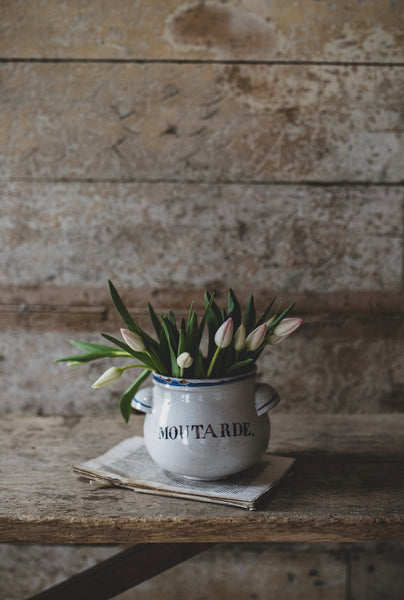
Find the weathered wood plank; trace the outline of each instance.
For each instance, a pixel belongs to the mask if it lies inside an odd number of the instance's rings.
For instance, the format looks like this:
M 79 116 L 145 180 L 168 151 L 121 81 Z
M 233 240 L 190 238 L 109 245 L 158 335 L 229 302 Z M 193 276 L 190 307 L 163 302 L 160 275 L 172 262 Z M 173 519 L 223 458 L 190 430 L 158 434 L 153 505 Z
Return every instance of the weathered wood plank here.
M 138 426 L 128 428 L 117 420 L 97 417 L 66 419 L 60 417 L 38 418 L 4 416 L 0 423 L 1 455 L 5 458 L 1 484 L 0 541 L 78 543 L 244 541 L 402 541 L 404 534 L 403 417 L 398 415 L 358 416 L 286 416 L 275 415 L 270 451 L 297 456 L 295 476 L 285 481 L 258 512 L 250 513 L 235 508 L 136 494 L 117 489 L 90 490 L 88 484 L 68 473 L 72 463 L 97 455 L 124 437 L 139 431 Z
M 278 600 L 290 600 L 298 590 L 298 597 L 313 600 L 322 600 L 326 591 L 328 600 L 346 600 L 344 592 L 346 563 L 344 548 L 340 549 L 338 544 L 332 544 L 332 551 L 326 544 L 312 544 L 310 552 L 305 544 L 219 544 L 197 556 L 138 586 L 133 594 L 120 595 L 119 600 L 141 600 L 164 597 L 165 600 L 177 600 L 182 597 L 191 600 L 201 600 L 201 593 L 215 599 L 230 600 L 245 598 L 267 598 L 269 589 Z M 73 574 L 94 555 L 100 559 L 101 552 L 107 555 L 108 549 L 104 546 L 81 547 L 75 546 L 9 544 L 0 546 L 0 559 L 3 570 L 0 582 L 0 593 L 9 600 L 21 600 L 53 583 L 57 567 L 63 576 Z M 366 557 L 371 563 L 383 556 L 372 553 Z M 396 564 L 396 580 L 402 580 L 400 568 Z
M 369 318 L 367 322 L 356 319 L 338 318 L 332 315 L 327 319 L 305 321 L 297 333 L 280 346 L 268 347 L 260 358 L 258 364 L 260 380 L 270 383 L 280 391 L 282 401 L 277 408 L 278 412 L 317 413 L 337 412 L 362 413 L 403 412 L 404 384 L 404 341 L 402 317 Z M 71 339 L 104 343 L 99 331 L 119 337 L 120 322 L 99 323 L 91 332 L 69 328 L 59 331 L 46 331 L 45 327 L 38 330 L 20 327 L 0 331 L 0 376 L 4 392 L 0 400 L 0 411 L 7 412 L 37 414 L 118 414 L 119 397 L 131 382 L 130 372 L 114 384 L 100 390 L 92 390 L 90 386 L 106 368 L 114 364 L 127 364 L 122 360 L 106 360 L 76 367 L 52 363 L 55 359 L 77 353 L 66 340 Z
M 0 278 L 1 304 L 73 304 L 108 306 L 107 279 L 112 279 L 119 289 L 129 290 L 128 299 L 144 311 L 149 298 L 165 309 L 180 306 L 185 312 L 191 300 L 201 303 L 204 288 L 226 295 L 229 286 L 245 296 L 253 291 L 262 305 L 276 293 L 286 302 L 297 300 L 304 311 L 351 310 L 370 311 L 374 293 L 382 292 L 377 310 L 383 300 L 387 312 L 399 311 L 398 295 L 401 289 L 404 189 L 382 186 L 315 187 L 299 185 L 277 186 L 175 184 L 159 183 L 147 184 L 75 183 L 63 184 L 15 182 L 4 184 L 0 196 L 0 236 L 3 241 Z M 38 294 L 33 297 L 17 286 L 35 286 Z
M 101 288 L 83 286 L 56 286 L 52 285 L 36 286 L 0 285 L 0 297 L 4 304 L 0 304 L 0 325 L 3 330 L 18 328 L 26 328 L 37 331 L 89 331 L 93 333 L 101 328 L 116 328 L 121 322 L 115 310 L 105 285 Z M 349 292 L 316 293 L 310 292 L 283 292 L 279 295 L 279 290 L 254 288 L 246 290 L 237 290 L 243 307 L 247 305 L 248 295 L 252 291 L 255 297 L 257 310 L 263 310 L 269 299 L 276 295 L 285 307 L 296 301 L 296 311 L 307 321 L 323 324 L 337 321 L 340 327 L 349 328 L 355 321 L 355 329 L 362 325 L 362 335 L 371 330 L 379 336 L 390 319 L 400 321 L 400 316 L 404 311 L 404 304 L 401 292 Z M 180 290 L 173 286 L 172 288 L 119 288 L 130 311 L 143 327 L 150 325 L 150 317 L 145 307 L 148 301 L 152 302 L 158 314 L 166 314 L 172 308 L 179 317 L 186 315 L 188 308 L 192 303 L 199 314 L 203 314 L 204 306 L 202 301 L 204 290 Z M 228 290 L 221 282 L 213 282 L 206 288 L 214 293 L 217 301 L 221 306 L 225 306 Z
M 404 550 L 403 544 L 279 543 L 233 543 L 219 544 L 199 555 L 142 584 L 136 588 L 136 600 L 147 600 L 164 596 L 165 600 L 177 600 L 181 593 L 190 600 L 200 600 L 201 590 L 208 590 L 210 597 L 224 600 L 255 595 L 259 598 L 266 598 L 269 590 L 279 600 L 289 600 L 298 590 L 298 597 L 313 600 L 323 600 L 325 590 L 328 600 L 347 600 L 345 590 L 351 588 L 351 600 L 379 600 L 383 592 L 390 594 L 387 600 L 401 600 L 404 575 L 402 565 Z M 58 578 L 70 576 L 82 569 L 111 556 L 119 550 L 114 546 L 100 546 L 0 544 L 0 563 L 2 567 L 2 577 L 0 581 L 0 592 L 10 600 L 20 600 L 48 586 L 53 585 Z M 124 595 L 121 600 L 130 600 L 130 595 Z
M 402 182 L 404 139 L 401 117 L 404 77 L 404 67 L 283 65 L 159 64 L 16 64 L 0 64 L 1 87 L 0 108 L 2 114 L 0 176 L 4 178 L 133 180 L 250 181 L 323 181 Z
M 387 553 L 371 555 L 353 551 L 351 558 L 350 570 L 351 578 L 351 583 L 350 587 L 352 600 L 378 600 L 384 597 L 389 600 L 401 600 L 403 593 L 404 575 L 403 577 L 404 558 L 401 553 L 385 552 Z
M 25 286 L 0 287 L 0 298 L 13 294 L 16 303 L 0 304 L 0 326 L 3 331 L 26 328 L 32 331 L 55 331 L 68 333 L 72 331 L 89 332 L 93 333 L 102 329 L 115 330 L 121 326 L 121 321 L 105 291 L 74 286 L 69 288 L 49 286 L 41 288 L 29 288 Z M 361 292 L 357 293 L 313 294 L 282 294 L 278 297 L 284 307 L 296 301 L 295 313 L 304 318 L 304 322 L 323 327 L 335 323 L 345 331 L 353 327 L 356 335 L 381 338 L 394 335 L 394 325 L 400 325 L 404 307 L 401 293 Z M 177 292 L 176 288 L 154 290 L 150 288 L 142 288 L 134 290 L 121 289 L 130 311 L 142 327 L 150 327 L 150 316 L 146 309 L 147 302 L 151 300 L 158 314 L 167 314 L 171 308 L 179 318 L 186 317 L 188 311 L 183 308 L 188 307 L 194 302 L 194 307 L 199 315 L 203 314 L 204 308 L 201 301 L 203 290 Z M 276 295 L 276 291 L 254 289 L 257 310 L 262 312 L 265 300 Z M 218 304 L 225 306 L 227 289 L 207 286 L 214 291 Z M 84 298 L 92 295 L 96 303 L 88 305 L 74 303 L 80 298 Z M 250 290 L 242 291 L 238 294 L 242 300 L 242 307 L 246 306 L 245 298 Z M 48 301 L 61 297 L 63 304 L 53 304 Z M 72 305 L 67 303 L 71 297 Z M 49 303 L 44 304 L 37 301 L 44 301 Z
M 143 2 L 135 4 L 129 0 L 110 3 L 107 11 L 102 0 L 90 0 L 84 4 L 78 0 L 70 0 L 67 4 L 59 0 L 31 0 L 25 3 L 3 0 L 0 4 L 2 18 L 0 28 L 0 57 L 49 58 L 186 59 L 242 60 L 377 61 L 403 61 L 403 13 L 399 2 L 386 4 L 383 0 L 376 0 L 329 3 L 320 3 L 313 0 L 298 2 L 239 0 L 187 3 L 183 0 Z

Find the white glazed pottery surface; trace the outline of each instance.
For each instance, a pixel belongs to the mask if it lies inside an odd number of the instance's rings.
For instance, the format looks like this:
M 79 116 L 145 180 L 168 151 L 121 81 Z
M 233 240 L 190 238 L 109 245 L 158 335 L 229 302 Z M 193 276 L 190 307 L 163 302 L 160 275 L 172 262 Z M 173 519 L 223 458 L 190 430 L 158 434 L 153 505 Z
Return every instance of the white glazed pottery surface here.
M 264 384 L 255 385 L 255 372 L 243 376 L 217 380 L 180 380 L 154 374 L 153 379 L 154 387 L 140 390 L 132 402 L 132 407 L 145 411 L 144 438 L 146 447 L 153 460 L 163 468 L 181 476 L 207 480 L 218 479 L 243 471 L 256 463 L 265 451 L 269 442 L 270 426 L 267 411 L 278 403 L 279 397 L 274 389 Z

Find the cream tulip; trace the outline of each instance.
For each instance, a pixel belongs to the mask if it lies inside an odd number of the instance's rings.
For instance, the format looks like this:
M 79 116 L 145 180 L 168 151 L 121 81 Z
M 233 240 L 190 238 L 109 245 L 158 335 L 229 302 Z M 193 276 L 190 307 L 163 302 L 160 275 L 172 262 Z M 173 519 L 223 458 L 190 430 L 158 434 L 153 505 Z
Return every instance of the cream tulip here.
M 228 318 L 219 328 L 216 333 L 214 338 L 216 346 L 223 349 L 229 346 L 232 340 L 233 336 L 233 322 L 232 318 Z
M 145 348 L 144 344 L 140 336 L 133 332 L 126 329 L 120 329 L 122 337 L 128 346 L 133 350 L 137 352 L 144 352 Z
M 285 339 L 299 327 L 302 323 L 302 319 L 298 318 L 285 318 L 278 324 L 270 334 L 268 342 L 272 345 L 280 343 Z
M 106 386 L 120 378 L 124 369 L 116 367 L 110 367 L 90 386 L 94 389 L 98 389 L 102 387 Z
M 258 349 L 264 341 L 267 331 L 267 327 L 266 322 L 258 327 L 249 334 L 246 339 L 246 343 L 248 351 L 254 351 Z

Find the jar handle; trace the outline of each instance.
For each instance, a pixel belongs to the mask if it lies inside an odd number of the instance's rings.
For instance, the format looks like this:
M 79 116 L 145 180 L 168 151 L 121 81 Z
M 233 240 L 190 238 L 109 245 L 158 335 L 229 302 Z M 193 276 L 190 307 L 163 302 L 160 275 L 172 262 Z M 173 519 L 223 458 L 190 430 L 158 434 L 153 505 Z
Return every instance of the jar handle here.
M 131 407 L 136 410 L 146 413 L 152 413 L 153 397 L 153 387 L 147 387 L 139 390 L 134 397 L 131 402 Z
M 279 403 L 280 399 L 279 393 L 271 386 L 268 384 L 263 383 L 259 383 L 256 387 L 255 398 L 255 405 L 258 416 L 260 416 L 267 412 L 271 410 Z

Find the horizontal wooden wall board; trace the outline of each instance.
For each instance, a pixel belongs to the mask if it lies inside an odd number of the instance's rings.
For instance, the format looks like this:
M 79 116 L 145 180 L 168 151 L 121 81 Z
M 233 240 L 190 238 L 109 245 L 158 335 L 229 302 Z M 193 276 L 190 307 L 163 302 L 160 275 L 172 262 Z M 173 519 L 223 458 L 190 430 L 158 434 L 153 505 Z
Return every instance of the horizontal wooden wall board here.
M 322 600 L 326 592 L 327 600 L 379 600 L 388 593 L 388 600 L 401 600 L 404 579 L 403 568 L 403 544 L 335 544 L 275 543 L 259 543 L 220 544 L 136 587 L 135 591 L 119 595 L 118 600 L 148 600 L 164 596 L 164 600 L 178 600 L 182 594 L 189 600 L 200 600 L 202 590 L 208 590 L 211 598 L 226 600 L 236 600 L 247 598 L 263 599 L 267 597 L 269 588 L 276 600 L 291 600 L 296 594 L 299 599 Z M 9 600 L 20 600 L 56 584 L 61 578 L 65 579 L 117 553 L 122 547 L 110 545 L 69 545 L 57 546 L 49 544 L 33 545 L 21 544 L 0 544 L 0 562 L 3 568 L 0 584 L 0 593 Z M 347 598 L 346 591 L 350 585 L 355 591 L 355 595 Z
M 404 581 L 402 544 L 338 544 L 272 543 L 268 542 L 259 544 L 245 543 L 221 544 L 137 586 L 135 590 L 120 595 L 117 600 L 147 600 L 164 596 L 164 600 L 177 600 L 185 597 L 189 600 L 201 600 L 201 590 L 208 590 L 211 598 L 226 600 L 263 599 L 268 597 L 268 590 L 279 600 L 290 600 L 294 597 L 300 600 L 323 600 L 326 594 L 327 600 L 401 600 Z M 69 545 L 57 546 L 49 544 L 34 545 L 20 544 L 0 544 L 0 559 L 3 569 L 0 585 L 0 593 L 9 600 L 21 600 L 56 584 L 61 578 L 65 579 L 117 553 L 122 548 L 111 545 Z M 351 593 L 350 597 L 345 593 L 349 589 Z
M 100 331 L 112 334 L 116 334 L 119 329 L 124 326 L 122 319 L 109 300 L 103 309 L 92 306 L 71 308 L 67 306 L 49 306 L 45 307 L 25 305 L 18 308 L 7 305 L 0 305 L 0 327 L 5 333 L 25 329 L 31 332 L 57 332 L 61 334 L 67 334 L 72 331 L 86 332 L 93 334 Z M 358 337 L 377 340 L 388 338 L 394 340 L 401 339 L 404 332 L 404 318 L 402 314 L 360 313 L 337 312 L 309 313 L 300 310 L 297 304 L 290 314 L 302 316 L 303 322 L 303 328 L 313 337 L 318 334 L 329 336 L 336 340 L 354 339 Z M 146 307 L 139 308 L 128 305 L 129 311 L 138 324 L 152 335 L 155 335 L 152 326 L 149 312 Z M 178 322 L 187 316 L 190 304 L 186 310 L 182 307 L 174 307 L 174 313 Z M 156 304 L 155 309 L 158 315 L 168 315 L 169 309 L 161 309 Z M 200 319 L 204 311 L 203 306 L 198 306 L 193 303 L 193 307 L 197 312 Z M 256 303 L 257 316 L 263 311 L 264 306 Z M 228 303 L 218 301 L 220 308 Z M 243 311 L 246 304 L 242 304 Z
M 283 65 L 161 64 L 135 64 L 9 63 L 0 65 L 1 90 L 0 175 L 3 179 L 55 180 L 131 180 L 217 182 L 328 182 L 403 183 L 404 131 L 402 117 L 402 101 L 404 94 L 404 67 Z
M 0 57 L 22 58 L 135 59 L 253 60 L 268 61 L 274 60 L 376 61 L 404 61 L 404 17 L 400 1 L 387 3 L 383 0 L 320 2 L 313 0 L 294 1 L 272 0 L 240 0 L 203 2 L 179 0 L 168 2 L 161 0 L 134 3 L 130 0 L 123 0 L 105 3 L 101 0 L 90 0 L 84 3 L 79 0 L 30 0 L 26 2 L 1 0 Z
M 100 330 L 116 330 L 123 325 L 110 299 L 105 299 L 105 305 L 82 306 L 24 304 L 0 304 L 0 327 L 4 330 L 12 330 L 16 328 L 26 328 L 32 331 L 52 331 L 67 332 L 73 329 L 92 332 Z M 392 307 L 382 303 L 383 296 L 380 294 L 380 303 L 372 302 L 372 297 L 370 293 L 363 298 L 363 304 L 358 305 L 356 296 L 351 298 L 354 310 L 348 304 L 348 309 L 335 310 L 316 312 L 305 297 L 297 298 L 296 304 L 290 315 L 300 316 L 310 328 L 337 328 L 342 335 L 347 331 L 352 330 L 370 338 L 388 336 L 396 337 L 403 334 L 400 328 L 404 310 L 401 296 L 393 299 L 401 302 L 396 311 L 391 310 Z M 154 303 L 154 308 L 158 315 L 166 315 L 172 308 L 177 319 L 186 318 L 189 308 L 192 303 L 200 318 L 205 310 L 202 304 L 193 301 L 195 293 L 189 292 L 181 295 L 188 300 L 181 305 L 175 303 L 162 305 Z M 142 296 L 142 303 L 127 303 L 129 311 L 139 324 L 145 328 L 150 327 L 150 316 L 146 306 L 149 298 Z M 264 310 L 262 291 L 256 303 L 257 313 Z M 289 306 L 291 298 L 282 296 L 278 298 L 283 308 Z M 221 296 L 215 296 L 220 307 L 224 307 L 228 302 Z M 133 297 L 140 298 L 135 292 L 122 295 L 125 299 Z M 322 296 L 316 297 L 314 299 L 319 309 Z M 360 312 L 361 306 L 365 309 L 369 306 L 369 312 Z M 39 291 L 45 295 L 48 291 L 48 287 Z M 172 289 L 170 298 L 175 298 L 175 291 Z M 324 304 L 333 300 L 326 296 Z M 75 288 L 71 288 L 70 292 L 73 297 Z M 204 295 L 201 289 L 198 300 Z M 243 301 L 242 309 L 247 305 Z M 165 300 L 169 296 L 163 296 Z
M 282 412 L 315 413 L 337 412 L 360 413 L 403 412 L 404 376 L 404 319 L 386 318 L 364 324 L 354 319 L 333 320 L 314 323 L 305 321 L 300 329 L 281 345 L 266 348 L 258 363 L 259 379 L 271 384 L 279 390 L 282 400 L 276 410 Z M 119 399 L 132 380 L 129 372 L 112 385 L 100 390 L 94 390 L 89 386 L 110 366 L 128 364 L 126 360 L 105 359 L 81 366 L 70 367 L 63 363 L 54 363 L 55 359 L 79 353 L 68 343 L 69 339 L 99 343 L 106 343 L 99 333 L 103 331 L 119 337 L 119 326 L 106 323 L 90 331 L 76 329 L 72 326 L 60 331 L 24 327 L 0 328 L 0 377 L 2 384 L 0 395 L 0 412 L 39 414 L 119 414 Z
M 376 306 L 387 312 L 397 311 L 402 282 L 403 213 L 404 188 L 378 186 L 338 187 L 169 184 L 63 184 L 15 182 L 4 184 L 0 196 L 0 237 L 2 241 L 0 284 L 0 304 L 60 304 L 103 305 L 108 297 L 107 279 L 111 279 L 120 290 L 140 291 L 127 297 L 129 302 L 138 301 L 143 311 L 149 299 L 164 308 L 183 306 L 183 310 L 206 289 L 224 294 L 227 287 L 242 291 L 245 303 L 249 293 L 255 292 L 262 306 L 276 293 L 286 301 L 300 300 L 304 310 L 322 311 L 347 309 L 371 309 L 374 293 Z M 36 288 L 36 296 L 29 293 L 25 296 L 24 288 Z
M 266 598 L 268 589 L 279 600 L 290 600 L 298 589 L 300 599 L 320 600 L 326 591 L 327 600 L 345 600 L 347 561 L 343 550 L 320 553 L 314 545 L 312 552 L 300 551 L 300 544 L 292 551 L 274 550 L 267 545 L 233 544 L 222 544 L 164 572 L 139 585 L 133 590 L 119 595 L 116 600 L 148 600 L 165 596 L 163 600 L 200 600 L 201 593 L 209 592 L 209 598 L 225 600 L 256 599 Z M 3 543 L 0 547 L 0 559 L 3 569 L 0 591 L 7 600 L 22 600 L 56 583 L 56 568 L 67 578 L 82 570 L 84 565 L 93 564 L 118 552 L 118 548 L 101 546 L 85 547 L 67 545 L 58 547 L 47 545 L 32 546 L 21 544 L 7 545 Z M 388 554 L 386 560 L 392 556 L 394 568 L 388 568 L 389 574 L 395 575 L 397 591 L 402 580 L 398 557 Z M 384 555 L 371 554 L 366 557 L 368 563 L 375 564 L 378 572 L 383 563 Z M 367 581 L 365 568 L 360 581 Z M 282 543 L 276 546 L 284 547 Z
M 365 553 L 353 553 L 350 559 L 350 566 L 349 570 L 351 581 L 350 587 L 352 600 L 380 600 L 384 596 L 390 600 L 400 600 L 403 591 L 404 583 L 403 574 L 404 557 L 393 553 L 387 553 L 383 555 L 376 555 L 372 556 Z
M 25 327 L 31 330 L 42 331 L 48 330 L 67 331 L 72 328 L 87 331 L 94 331 L 107 326 L 116 328 L 120 321 L 106 289 L 79 287 L 61 287 L 51 286 L 0 286 L 0 328 L 11 329 L 15 327 Z M 394 323 L 404 314 L 404 298 L 401 292 L 394 293 L 374 292 L 315 294 L 311 293 L 279 294 L 279 290 L 253 289 L 257 312 L 262 311 L 275 295 L 285 308 L 295 301 L 294 314 L 303 317 L 305 322 L 320 323 L 335 322 L 339 324 L 354 322 L 365 330 L 370 323 L 373 331 L 384 328 L 386 323 Z M 198 315 L 202 315 L 204 308 L 203 302 L 204 290 L 194 290 L 139 288 L 130 290 L 119 288 L 131 313 L 143 327 L 151 322 L 146 306 L 150 300 L 158 315 L 167 314 L 172 309 L 179 319 L 186 315 L 192 302 Z M 227 305 L 227 290 L 221 285 L 210 289 L 215 295 L 217 303 L 221 306 Z M 247 304 L 248 293 L 241 289 L 238 293 L 243 310 Z M 93 304 L 80 304 L 77 300 L 94 298 Z M 4 302 L 9 296 L 14 300 L 10 303 Z

